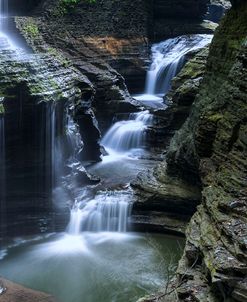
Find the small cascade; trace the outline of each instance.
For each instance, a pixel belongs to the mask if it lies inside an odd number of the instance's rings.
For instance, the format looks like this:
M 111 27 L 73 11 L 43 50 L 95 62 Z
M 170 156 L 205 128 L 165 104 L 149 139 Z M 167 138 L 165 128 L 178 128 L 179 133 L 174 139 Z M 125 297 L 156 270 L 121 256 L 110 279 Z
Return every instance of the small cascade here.
M 131 204 L 129 194 L 126 194 L 126 191 L 113 191 L 111 192 L 103 192 L 99 194 L 93 199 L 89 200 L 85 198 L 80 202 L 76 202 L 71 212 L 70 222 L 68 226 L 68 233 L 70 234 L 77 235 L 83 231 L 94 232 L 101 232 L 105 231 L 110 232 L 127 232 L 128 220 L 131 210 Z
M 135 96 L 136 99 L 152 107 L 159 107 L 157 103 L 163 103 L 163 96 L 170 90 L 171 86 L 172 79 L 176 76 L 183 66 L 185 62 L 185 58 L 188 53 L 203 48 L 211 42 L 213 35 L 197 34 L 198 35 L 182 36 L 167 40 L 158 44 L 154 44 L 151 49 L 152 53 L 152 63 L 150 69 L 147 73 L 145 91 L 146 92 L 142 95 Z
M 105 135 L 102 140 L 102 144 L 106 149 L 109 154 L 114 153 L 124 153 L 132 149 L 142 148 L 145 142 L 145 133 L 148 126 L 152 125 L 152 116 L 148 110 L 137 113 L 133 113 L 129 115 L 129 120 L 120 121 L 115 123 L 108 131 Z

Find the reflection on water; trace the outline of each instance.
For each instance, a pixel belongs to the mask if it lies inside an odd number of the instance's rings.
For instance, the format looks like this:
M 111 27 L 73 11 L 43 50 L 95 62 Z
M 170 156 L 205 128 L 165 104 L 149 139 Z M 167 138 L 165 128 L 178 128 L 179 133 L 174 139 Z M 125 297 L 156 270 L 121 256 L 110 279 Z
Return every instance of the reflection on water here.
M 135 301 L 141 296 L 158 289 L 164 284 L 167 276 L 167 270 L 174 272 L 178 260 L 181 255 L 183 241 L 176 239 L 152 234 L 152 236 L 126 233 L 108 232 L 92 233 L 86 232 L 75 237 L 67 234 L 53 235 L 42 238 L 38 237 L 35 241 L 25 240 L 6 248 L 4 258 L 0 260 L 1 272 L 5 277 L 29 287 L 51 293 L 62 302 L 118 302 Z

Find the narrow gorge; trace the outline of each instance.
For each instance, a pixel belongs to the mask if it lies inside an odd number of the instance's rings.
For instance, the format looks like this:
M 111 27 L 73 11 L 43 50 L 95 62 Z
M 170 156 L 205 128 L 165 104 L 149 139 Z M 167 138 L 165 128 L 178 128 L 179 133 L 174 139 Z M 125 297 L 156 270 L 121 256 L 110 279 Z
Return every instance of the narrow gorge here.
M 243 302 L 247 301 L 247 91 L 247 2 L 242 0 L 24 0 L 0 0 L 0 302 L 155 302 L 178 301 L 219 302 Z

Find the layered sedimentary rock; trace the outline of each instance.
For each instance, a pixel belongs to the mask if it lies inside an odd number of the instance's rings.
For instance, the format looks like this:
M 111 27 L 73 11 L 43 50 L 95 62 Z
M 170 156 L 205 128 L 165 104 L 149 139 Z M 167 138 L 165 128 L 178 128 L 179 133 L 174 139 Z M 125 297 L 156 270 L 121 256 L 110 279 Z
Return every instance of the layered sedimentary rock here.
M 92 64 L 97 63 L 97 73 L 100 73 L 101 69 L 105 70 L 109 69 L 109 65 L 119 72 L 125 79 L 129 89 L 133 92 L 141 93 L 144 86 L 146 69 L 149 63 L 149 45 L 154 41 L 160 41 L 173 36 L 196 33 L 207 33 L 212 32 L 215 26 L 207 22 L 202 22 L 207 9 L 207 1 L 203 0 L 190 1 L 184 0 L 171 1 L 169 0 L 134 0 L 116 1 L 108 0 L 91 2 L 89 1 L 81 1 L 73 7 L 67 6 L 60 1 L 56 0 L 50 1 L 42 1 L 36 10 L 37 16 L 41 16 L 39 24 L 40 31 L 43 32 L 45 39 L 49 44 L 53 44 L 71 56 L 77 58 L 77 62 L 83 60 L 84 67 L 87 61 Z M 117 86 L 124 90 L 123 83 L 123 79 L 118 75 L 118 81 Z M 112 78 L 108 76 L 104 82 L 114 82 Z M 110 87 L 103 84 L 98 83 L 99 87 Z M 102 99 L 108 97 L 101 93 Z
M 112 121 L 111 120 L 116 112 L 122 113 L 136 111 L 136 108 L 139 104 L 131 98 L 125 84 L 123 77 L 107 63 L 98 56 L 97 52 L 81 40 L 83 38 L 77 33 L 77 29 L 80 33 L 80 24 L 63 24 L 63 28 L 59 26 L 58 21 L 46 21 L 41 18 L 18 18 L 16 21 L 18 27 L 34 51 L 41 53 L 53 51 L 55 49 L 59 49 L 72 63 L 75 68 L 89 79 L 95 91 L 92 105 L 99 121 L 104 120 Z M 67 32 L 63 29 L 68 26 Z M 101 129 L 105 126 L 101 124 Z
M 216 26 L 213 23 L 203 20 L 207 12 L 207 7 L 208 1 L 206 0 L 185 1 L 181 0 L 176 0 L 172 1 L 166 0 L 153 0 L 153 24 L 152 39 L 160 41 L 160 40 L 168 38 L 185 34 L 208 33 L 212 32 Z
M 171 89 L 165 97 L 165 102 L 168 108 L 153 111 L 155 123 L 152 128 L 148 132 L 148 141 L 149 143 L 160 147 L 164 151 L 168 145 L 176 130 L 179 130 L 185 121 L 189 114 L 191 106 L 199 90 L 199 86 L 203 78 L 205 70 L 207 57 L 208 57 L 209 45 L 201 50 L 188 53 L 185 58 L 185 65 L 176 77 L 172 81 Z
M 226 0 L 211 0 L 208 6 L 208 12 L 206 18 L 214 22 L 219 22 L 227 10 L 230 9 L 231 5 L 230 1 Z
M 81 159 L 99 160 L 101 154 L 99 144 L 100 133 L 90 108 L 90 104 L 93 98 L 94 90 L 89 80 L 78 71 L 72 67 L 70 63 L 57 53 L 41 55 L 29 54 L 20 49 L 1 49 L 0 54 L 0 69 L 1 79 L 0 83 L 1 117 L 4 122 L 4 129 L 1 123 L 1 165 L 0 170 L 2 226 L 0 233 L 6 235 L 20 231 L 22 226 L 28 231 L 49 230 L 49 220 L 44 213 L 52 211 L 51 194 L 54 184 L 54 158 L 61 155 L 56 153 L 56 141 L 63 141 L 63 157 L 60 163 L 61 169 L 65 169 L 65 161 L 70 155 L 69 147 L 66 137 L 68 114 L 72 117 L 77 124 L 84 143 L 84 149 L 81 154 Z M 87 179 L 86 171 L 81 171 L 81 178 Z
M 174 137 L 167 155 L 167 170 L 162 170 L 161 175 L 168 174 L 195 182 L 202 181 L 202 202 L 192 218 L 186 233 L 187 239 L 184 254 L 180 262 L 174 283 L 167 292 L 161 292 L 158 296 L 160 301 L 247 301 L 247 260 L 246 256 L 247 230 L 246 225 L 247 189 L 247 164 L 246 160 L 247 150 L 246 138 L 247 134 L 247 96 L 246 92 L 247 82 L 247 43 L 247 3 L 243 1 L 233 2 L 233 8 L 227 14 L 217 31 L 211 47 L 204 80 L 200 88 L 200 92 L 193 105 L 191 114 L 182 128 Z M 145 299 L 142 301 L 156 301 L 157 296 Z
M 135 220 L 147 225 L 158 224 L 151 220 L 157 221 L 156 217 L 159 216 L 159 228 L 166 230 L 176 230 L 184 233 L 186 224 L 191 216 L 195 211 L 201 199 L 200 189 L 200 185 L 183 180 L 166 174 L 167 166 L 166 161 L 159 163 L 157 167 L 149 171 L 139 174 L 137 178 L 132 184 L 135 190 L 134 216 Z M 167 148 L 170 141 L 176 130 L 180 129 L 189 114 L 191 106 L 197 94 L 205 72 L 206 66 L 206 61 L 208 56 L 209 48 L 208 46 L 196 53 L 190 53 L 187 58 L 187 62 L 179 74 L 173 79 L 171 91 L 167 95 L 168 108 L 164 110 L 158 110 L 154 113 L 157 123 L 149 133 L 151 143 L 158 144 L 164 152 Z

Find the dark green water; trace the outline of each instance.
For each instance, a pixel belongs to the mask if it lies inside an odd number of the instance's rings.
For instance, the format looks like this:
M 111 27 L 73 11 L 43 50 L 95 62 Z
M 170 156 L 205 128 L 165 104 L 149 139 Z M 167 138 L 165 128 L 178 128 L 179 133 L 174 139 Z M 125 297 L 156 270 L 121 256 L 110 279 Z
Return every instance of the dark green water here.
M 47 238 L 31 238 L 17 241 L 5 250 L 5 255 L 0 262 L 1 275 L 11 280 L 32 288 L 53 294 L 60 302 L 133 302 L 142 296 L 157 290 L 166 283 L 167 275 L 175 271 L 178 261 L 182 254 L 183 240 L 156 234 L 151 235 L 123 233 L 83 233 L 79 236 L 71 236 L 66 234 L 52 235 Z

